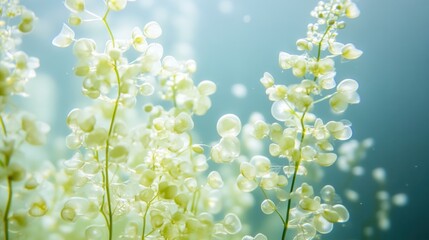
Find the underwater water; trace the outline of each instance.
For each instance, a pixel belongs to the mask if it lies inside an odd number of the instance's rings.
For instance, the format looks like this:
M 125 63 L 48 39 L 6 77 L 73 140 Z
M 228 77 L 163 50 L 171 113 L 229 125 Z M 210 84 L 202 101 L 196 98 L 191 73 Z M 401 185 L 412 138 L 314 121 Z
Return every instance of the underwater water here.
M 347 119 L 352 123 L 353 138 L 362 141 L 370 137 L 375 143 L 366 150 L 366 156 L 353 176 L 339 170 L 335 164 L 323 171 L 323 180 L 314 180 L 318 190 L 326 184 L 334 185 L 339 195 L 337 201 L 347 207 L 351 217 L 347 222 L 335 224 L 333 231 L 326 235 L 320 235 L 320 239 L 400 239 L 421 240 L 428 239 L 426 229 L 426 219 L 429 214 L 428 161 L 429 137 L 429 82 L 426 78 L 426 70 L 429 63 L 429 14 L 429 3 L 423 0 L 393 1 L 383 0 L 375 1 L 355 0 L 361 12 L 359 18 L 347 20 L 345 29 L 339 30 L 338 41 L 345 43 L 351 42 L 364 53 L 355 61 L 339 60 L 335 67 L 338 79 L 353 78 L 359 83 L 360 104 L 349 106 L 347 112 L 335 115 L 327 105 L 316 109 L 317 115 L 325 121 Z M 309 14 L 318 1 L 230 0 L 199 1 L 195 0 L 137 0 L 128 2 L 127 8 L 121 12 L 111 12 L 108 18 L 116 38 L 127 37 L 135 25 L 143 27 L 148 21 L 156 21 L 162 26 L 162 35 L 156 40 L 164 47 L 164 55 L 172 55 L 179 60 L 194 59 L 197 63 L 197 70 L 193 75 L 194 81 L 211 80 L 217 85 L 217 92 L 211 96 L 211 107 L 205 115 L 194 117 L 194 131 L 199 141 L 209 144 L 219 140 L 216 124 L 223 115 L 232 113 L 238 116 L 244 125 L 255 112 L 262 114 L 269 123 L 275 121 L 271 114 L 271 104 L 260 81 L 265 71 L 270 73 L 279 81 L 297 83 L 297 78 L 279 67 L 279 51 L 297 54 L 295 41 L 306 36 L 307 25 L 315 20 Z M 39 119 L 49 124 L 51 129 L 46 145 L 35 151 L 34 155 L 60 165 L 60 161 L 71 158 L 74 153 L 65 146 L 65 138 L 71 131 L 66 123 L 67 116 L 74 107 L 84 108 L 92 101 L 82 95 L 82 80 L 74 75 L 73 71 L 76 61 L 71 48 L 56 48 L 51 42 L 60 31 L 69 14 L 62 1 L 37 0 L 20 1 L 34 12 L 37 18 L 33 31 L 23 37 L 22 48 L 27 54 L 39 58 L 40 62 L 36 78 L 29 81 L 26 89 L 30 96 L 16 101 L 20 108 L 30 111 Z M 280 239 L 283 229 L 276 215 L 263 215 L 259 206 L 263 198 L 260 192 L 254 191 L 254 206 L 245 208 L 239 215 L 249 234 L 264 233 L 270 239 Z M 105 40 L 109 37 L 100 21 L 92 21 L 76 31 L 76 36 L 89 36 L 95 40 L 102 50 Z M 373 178 L 373 170 L 383 168 L 387 177 L 382 185 Z M 359 199 L 352 201 L 345 196 L 345 189 L 352 189 L 359 194 Z M 389 220 L 389 224 L 380 222 L 377 213 L 383 207 L 386 211 L 382 217 Z M 392 197 L 396 195 L 399 202 L 406 193 L 405 206 L 396 206 Z M 268 145 L 260 151 L 268 156 Z M 372 237 L 365 237 L 365 232 L 374 231 Z M 141 109 L 145 102 L 138 102 L 136 108 Z M 216 164 L 210 163 L 210 169 L 217 169 Z M 342 143 L 338 141 L 333 144 L 338 148 Z M 95 1 L 87 1 L 89 5 L 96 5 Z M 383 200 L 390 198 L 388 206 Z

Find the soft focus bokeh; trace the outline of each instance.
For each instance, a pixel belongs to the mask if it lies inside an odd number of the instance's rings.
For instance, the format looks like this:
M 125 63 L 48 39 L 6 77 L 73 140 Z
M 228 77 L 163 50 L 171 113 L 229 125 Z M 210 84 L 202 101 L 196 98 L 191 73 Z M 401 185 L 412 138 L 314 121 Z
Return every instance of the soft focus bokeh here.
M 361 194 L 359 203 L 342 202 L 350 209 L 351 219 L 343 225 L 337 225 L 327 239 L 362 239 L 362 227 L 374 214 L 376 203 L 374 194 L 377 186 L 370 173 L 374 168 L 383 167 L 387 173 L 386 190 L 392 194 L 405 192 L 408 196 L 408 206 L 391 209 L 391 229 L 381 235 L 378 239 L 427 239 L 426 219 L 429 215 L 428 160 L 429 140 L 429 81 L 426 75 L 429 63 L 429 14 L 429 2 L 422 0 L 375 1 L 355 0 L 361 11 L 359 19 L 347 20 L 347 27 L 339 33 L 339 41 L 352 43 L 365 52 L 359 60 L 337 65 L 338 78 L 355 78 L 359 83 L 360 104 L 352 106 L 346 114 L 333 117 L 339 119 L 349 119 L 353 124 L 353 138 L 360 140 L 370 137 L 375 141 L 374 147 L 370 149 L 364 162 L 366 172 L 353 183 L 353 188 Z M 207 143 L 216 139 L 216 120 L 225 113 L 236 113 L 245 122 L 252 112 L 261 112 L 270 120 L 270 104 L 259 81 L 264 72 L 269 71 L 279 81 L 296 81 L 287 74 L 283 74 L 278 66 L 278 55 L 280 51 L 295 52 L 295 41 L 305 36 L 307 24 L 313 21 L 309 14 L 318 1 L 312 0 L 289 0 L 285 1 L 267 0 L 212 0 L 208 1 L 188 0 L 138 0 L 129 3 L 126 11 L 111 15 L 112 28 L 118 38 L 126 36 L 135 25 L 142 26 L 153 19 L 163 26 L 163 34 L 159 41 L 164 47 L 164 55 L 173 55 L 178 59 L 194 58 L 199 66 L 194 78 L 198 81 L 206 79 L 214 81 L 219 88 L 213 99 L 213 106 L 207 115 L 196 119 L 196 128 L 201 138 Z M 74 61 L 70 48 L 60 49 L 51 45 L 51 41 L 59 32 L 68 15 L 62 1 L 42 0 L 21 1 L 38 15 L 37 25 L 32 33 L 24 38 L 23 48 L 30 55 L 38 57 L 41 63 L 37 78 L 29 83 L 28 90 L 31 98 L 23 101 L 23 106 L 51 125 L 50 141 L 47 148 L 52 150 L 47 157 L 53 161 L 71 157 L 64 145 L 64 138 L 69 132 L 65 123 L 66 114 L 73 108 L 84 106 L 87 100 L 81 95 L 81 80 L 76 78 L 72 71 Z M 326 172 L 323 183 L 340 187 L 346 177 L 334 167 Z M 85 31 L 95 38 L 106 39 L 106 34 L 100 26 L 102 22 L 93 22 L 77 32 L 77 36 Z M 249 217 L 255 226 L 254 235 L 257 231 L 257 226 L 267 226 L 261 219 L 278 220 L 276 216 L 262 216 L 257 205 L 253 214 L 258 217 Z M 322 118 L 333 118 L 326 108 L 319 112 Z M 264 228 L 259 231 L 280 233 L 280 230 Z

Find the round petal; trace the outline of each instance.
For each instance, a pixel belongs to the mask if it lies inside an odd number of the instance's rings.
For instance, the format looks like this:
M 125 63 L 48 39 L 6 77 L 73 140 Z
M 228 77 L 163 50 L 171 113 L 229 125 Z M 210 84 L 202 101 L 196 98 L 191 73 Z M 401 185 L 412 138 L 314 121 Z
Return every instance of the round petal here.
M 322 234 L 326 234 L 332 231 L 333 227 L 333 223 L 332 223 L 328 221 L 321 215 L 316 215 L 313 220 L 313 225 L 318 232 Z
M 64 23 L 60 33 L 53 39 L 52 44 L 57 47 L 63 47 L 61 48 L 67 47 L 73 42 L 75 35 L 74 31 L 67 25 L 65 24 Z
M 162 32 L 162 30 L 160 26 L 157 22 L 153 21 L 152 21 L 148 23 L 147 23 L 144 28 L 144 34 L 147 38 L 154 39 L 155 39 L 161 36 Z
M 236 115 L 232 114 L 226 114 L 219 119 L 217 123 L 217 130 L 218 134 L 222 137 L 232 136 L 236 137 L 239 134 L 241 130 L 241 122 L 240 120 Z
M 341 50 L 341 54 L 343 58 L 350 60 L 353 60 L 359 58 L 362 54 L 363 52 L 355 47 L 353 44 L 346 44 Z

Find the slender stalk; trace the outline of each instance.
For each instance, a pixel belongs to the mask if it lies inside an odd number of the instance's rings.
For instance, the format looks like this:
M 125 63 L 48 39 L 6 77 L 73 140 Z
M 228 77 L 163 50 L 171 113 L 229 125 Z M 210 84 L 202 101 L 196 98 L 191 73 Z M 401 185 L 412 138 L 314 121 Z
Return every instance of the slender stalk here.
M 276 207 L 275 211 L 278 216 L 279 216 L 283 224 L 285 224 L 285 220 L 284 219 Z M 269 200 L 269 198 L 267 194 L 263 188 L 260 188 L 260 189 L 262 192 L 264 196 L 264 198 Z
M 146 221 L 147 214 L 149 210 L 151 204 L 158 196 L 158 194 L 156 194 L 147 204 L 143 218 L 143 223 L 142 238 L 140 239 L 144 240 L 146 236 L 145 235 L 146 225 L 147 219 Z
M 320 61 L 322 45 L 324 39 L 328 33 L 332 26 L 333 25 L 329 25 L 326 29 L 318 45 L 318 50 L 316 62 L 319 62 Z M 319 77 L 315 76 L 314 77 L 313 81 L 315 82 L 318 78 Z
M 7 199 L 6 206 L 3 217 L 4 235 L 4 240 L 9 240 L 9 224 L 8 220 L 9 214 L 11 208 L 13 191 L 12 185 L 12 181 L 9 176 L 8 178 L 7 176 L 7 187 L 8 195 Z M 4 121 L 2 116 L 0 116 L 0 123 L 2 130 L 4 136 L 7 137 L 7 129 Z M 10 160 L 8 156 L 6 158 L 5 164 L 5 168 L 7 168 L 9 164 Z
M 9 240 L 9 224 L 8 220 L 9 212 L 11 207 L 13 190 L 12 187 L 12 181 L 8 176 L 7 180 L 8 190 L 8 195 L 6 207 L 3 218 L 4 232 L 4 238 L 5 240 Z
M 282 240 L 285 240 L 288 228 L 290 212 L 292 199 L 288 200 L 285 222 L 282 234 Z M 304 121 L 304 118 L 308 110 L 308 106 L 303 113 L 303 114 L 300 119 L 300 120 L 302 131 L 299 148 L 300 154 L 301 155 L 302 148 L 302 144 L 304 140 L 306 132 Z M 326 36 L 330 30 L 332 25 L 329 25 L 326 29 L 318 45 L 318 48 L 316 62 L 319 62 L 321 57 L 321 53 L 323 41 Z M 297 162 L 296 162 L 291 185 L 289 193 L 292 194 L 294 190 L 296 180 L 297 172 L 299 168 L 301 162 L 301 158 L 300 156 Z M 332 96 L 332 95 L 326 96 L 328 97 L 323 98 L 315 102 L 319 102 L 324 100 Z M 315 75 L 313 81 L 315 81 L 319 78 Z
M 302 131 L 299 148 L 300 150 L 299 158 L 295 165 L 295 167 L 291 185 L 289 193 L 292 195 L 294 188 L 296 180 L 297 172 L 299 168 L 301 161 L 301 157 L 302 145 L 305 137 L 306 131 L 304 121 L 305 116 L 308 110 L 308 106 L 303 113 L 301 118 L 300 120 Z M 287 209 L 285 218 L 283 231 L 281 240 L 285 240 L 288 228 L 291 205 L 292 199 L 291 197 L 288 201 Z
M 5 124 L 2 116 L 0 116 L 0 124 L 4 135 L 7 136 L 7 132 Z
M 120 89 L 121 85 L 119 73 L 117 66 L 117 62 L 114 60 L 113 67 L 118 86 L 117 98 L 115 100 L 114 107 L 111 119 L 107 138 L 106 142 L 105 155 L 105 167 L 104 171 L 105 179 L 105 188 L 107 201 L 108 211 L 108 223 L 107 223 L 109 234 L 109 240 L 112 240 L 113 236 L 113 215 L 111 195 L 110 191 L 109 176 L 109 158 L 110 138 L 112 134 L 113 128 L 115 121 L 119 104 L 119 102 L 121 95 Z M 103 16 L 102 20 L 108 32 L 112 42 L 113 48 L 115 45 L 115 39 L 112 32 L 110 27 L 106 19 L 109 13 L 109 8 Z

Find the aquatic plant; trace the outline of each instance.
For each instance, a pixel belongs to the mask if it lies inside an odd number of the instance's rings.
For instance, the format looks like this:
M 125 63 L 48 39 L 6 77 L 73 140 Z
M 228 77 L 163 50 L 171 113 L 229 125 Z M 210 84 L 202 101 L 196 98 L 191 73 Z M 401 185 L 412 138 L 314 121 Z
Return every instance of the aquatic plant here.
M 320 1 L 311 14 L 317 21 L 308 25 L 307 36 L 295 42 L 300 54 L 279 53 L 279 63 L 281 70 L 289 70 L 298 80 L 293 82 L 287 76 L 277 81 L 270 73 L 265 73 L 260 80 L 271 103 L 271 116 L 277 121 L 269 124 L 261 114 L 254 114 L 244 126 L 236 114 L 226 114 L 217 121 L 216 129 L 221 139 L 213 144 L 200 143 L 193 117 L 205 115 L 212 105 L 210 97 L 216 92 L 216 84 L 208 80 L 196 82 L 192 78 L 198 67 L 194 60 L 181 61 L 172 56 L 164 56 L 163 46 L 155 41 L 164 33 L 160 25 L 153 21 L 133 28 L 126 38 L 118 38 L 110 20 L 113 14 L 123 15 L 131 0 L 108 0 L 97 2 L 81 0 L 64 0 L 69 16 L 59 33 L 52 41 L 53 45 L 63 48 L 70 47 L 77 63 L 73 69 L 75 77 L 82 79 L 82 94 L 90 100 L 87 105 L 72 109 L 65 120 L 71 132 L 65 139 L 65 145 L 74 152 L 64 160 L 55 159 L 56 167 L 48 161 L 38 161 L 37 167 L 23 153 L 29 152 L 26 145 L 43 145 L 47 139 L 48 126 L 12 104 L 15 95 L 25 96 L 25 83 L 34 77 L 40 62 L 17 48 L 23 33 L 31 32 L 36 16 L 16 0 L 0 0 L 0 122 L 1 126 L 0 153 L 0 166 L 2 233 L 5 240 L 23 238 L 44 239 L 46 234 L 52 239 L 221 239 L 267 240 L 266 232 L 252 233 L 245 217 L 254 200 L 251 192 L 257 189 L 262 197 L 259 207 L 265 215 L 277 215 L 280 228 L 268 230 L 278 232 L 281 239 L 309 240 L 331 232 L 335 223 L 347 222 L 350 213 L 339 200 L 334 186 L 325 184 L 317 195 L 318 186 L 312 183 L 315 170 L 333 165 L 338 159 L 339 166 L 349 166 L 346 172 L 357 167 L 364 151 L 349 144 L 339 148 L 338 158 L 335 149 L 335 142 L 348 140 L 352 136 L 351 123 L 346 120 L 323 120 L 316 115 L 316 107 L 327 102 L 336 115 L 346 111 L 349 105 L 359 103 L 358 82 L 352 79 L 343 79 L 337 83 L 335 64 L 339 59 L 348 61 L 359 58 L 363 52 L 350 43 L 345 44 L 337 42 L 336 37 L 345 26 L 344 18 L 357 18 L 360 10 L 352 0 L 338 0 Z M 377 195 L 381 206 L 376 218 L 381 229 L 387 227 L 390 199 L 386 191 L 380 190 Z M 80 31 L 89 24 L 105 33 L 104 39 L 97 43 L 95 33 Z M 378 169 L 373 173 L 375 180 L 383 185 L 382 170 Z M 393 204 L 400 205 L 404 203 L 404 195 L 393 196 Z M 347 189 L 345 197 L 352 198 L 358 193 Z M 269 156 L 261 150 L 267 142 Z
M 157 22 L 149 22 L 141 29 L 138 25 L 134 28 L 127 39 L 116 39 L 108 21 L 110 13 L 121 11 L 126 7 L 127 1 L 106 1 L 104 14 L 99 15 L 87 9 L 83 1 L 66 1 L 65 5 L 72 12 L 68 22 L 76 27 L 87 22 L 86 16 L 103 24 L 109 37 L 102 52 L 98 52 L 95 40 L 88 38 L 75 38 L 75 33 L 68 25 L 64 25 L 59 35 L 53 40 L 53 44 L 59 47 L 73 46 L 73 53 L 78 61 L 74 69 L 75 75 L 83 78 L 82 93 L 95 101 L 94 105 L 79 109 L 72 109 L 67 118 L 67 123 L 72 132 L 67 138 L 67 147 L 78 150 L 72 158 L 63 162 L 69 179 L 64 186 L 66 194 L 70 196 L 61 211 L 61 216 L 65 221 L 76 222 L 83 218 L 90 219 L 91 224 L 86 228 L 85 236 L 90 239 L 104 237 L 110 239 L 155 239 L 161 237 L 168 239 L 208 239 L 215 235 L 236 234 L 241 228 L 241 222 L 235 214 L 227 213 L 222 221 L 216 221 L 203 203 L 210 200 L 205 192 L 222 187 L 223 183 L 219 174 L 215 170 L 206 176 L 201 174 L 208 168 L 207 160 L 202 145 L 196 143 L 191 132 L 194 126 L 193 115 L 204 115 L 211 105 L 210 97 L 216 90 L 216 86 L 213 82 L 206 80 L 196 85 L 191 77 L 196 70 L 196 63 L 192 60 L 181 62 L 170 56 L 163 56 L 163 48 L 159 43 L 148 43 L 162 34 L 161 28 Z M 135 119 L 136 125 L 131 125 L 130 117 L 139 98 L 145 102 L 144 111 L 146 115 L 143 119 Z M 134 59 L 128 59 L 126 55 L 132 50 L 138 56 Z M 98 221 L 102 217 L 108 235 Z
M 45 143 L 49 129 L 48 125 L 40 121 L 31 113 L 21 110 L 15 102 L 17 96 L 26 97 L 26 83 L 37 75 L 35 71 L 39 66 L 39 59 L 29 56 L 23 51 L 19 49 L 23 34 L 32 31 L 34 22 L 36 18 L 33 12 L 22 5 L 17 1 L 0 1 L 0 136 L 0 182 L 6 184 L 0 190 L 2 206 L 0 210 L 2 221 L 2 229 L 0 236 L 7 240 L 21 237 L 21 230 L 28 227 L 29 221 L 28 216 L 39 217 L 44 215 L 48 210 L 46 198 L 36 192 L 45 179 L 42 173 L 36 173 L 42 166 L 46 167 L 41 160 L 37 167 L 33 163 L 39 159 L 31 158 L 29 146 L 39 146 Z
M 357 18 L 360 13 L 355 3 L 349 0 L 333 0 L 325 2 L 320 1 L 311 13 L 312 17 L 316 18 L 316 22 L 308 25 L 307 36 L 296 41 L 297 49 L 303 53 L 299 55 L 279 52 L 279 65 L 284 70 L 291 70 L 294 76 L 303 79 L 296 83 L 285 84 L 290 80 L 275 81 L 271 74 L 265 73 L 261 80 L 269 99 L 272 103 L 271 114 L 278 122 L 269 124 L 262 120 L 254 121 L 253 126 L 253 135 L 260 140 L 269 139 L 269 157 L 258 155 L 251 157 L 250 161 L 241 162 L 237 185 L 243 192 L 250 192 L 258 188 L 265 198 L 260 205 L 262 212 L 268 215 L 275 213 L 283 224 L 281 238 L 285 240 L 290 229 L 294 229 L 293 239 L 312 239 L 318 234 L 326 234 L 332 231 L 334 223 L 346 222 L 349 218 L 349 213 L 345 206 L 336 202 L 337 195 L 333 186 L 327 185 L 320 190 L 320 196 L 315 195 L 314 187 L 304 180 L 297 188 L 298 177 L 307 175 L 307 166 L 315 164 L 322 167 L 331 166 L 337 159 L 332 142 L 336 140 L 344 141 L 352 136 L 351 123 L 346 120 L 325 122 L 314 113 L 315 106 L 328 101 L 332 111 L 337 114 L 345 112 L 349 105 L 359 103 L 360 99 L 357 93 L 358 83 L 352 79 L 341 80 L 337 86 L 336 80 L 335 59 L 353 60 L 359 58 L 363 52 L 350 43 L 344 44 L 336 41 L 337 33 L 346 26 L 343 18 Z M 240 147 L 237 136 L 241 127 L 240 119 L 232 113 L 219 118 L 217 130 L 222 139 L 211 150 L 211 158 L 217 162 L 230 162 L 238 157 Z M 276 161 L 284 172 L 280 173 L 271 161 Z

